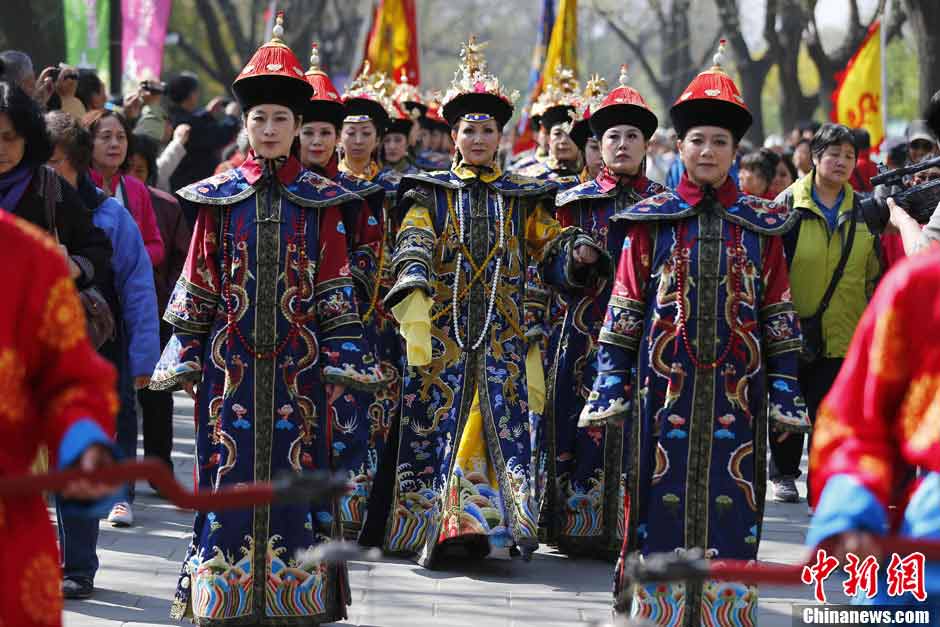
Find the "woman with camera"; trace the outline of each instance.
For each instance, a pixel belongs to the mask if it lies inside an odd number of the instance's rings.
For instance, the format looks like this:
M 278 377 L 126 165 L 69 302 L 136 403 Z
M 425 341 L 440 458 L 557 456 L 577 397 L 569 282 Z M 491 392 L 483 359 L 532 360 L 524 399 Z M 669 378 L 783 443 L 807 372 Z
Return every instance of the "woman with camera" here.
M 853 333 L 870 298 L 882 270 L 877 236 L 871 233 L 858 208 L 859 199 L 849 182 L 858 154 L 854 132 L 842 125 L 824 123 L 811 142 L 813 169 L 782 193 L 776 200 L 799 212 L 799 222 L 784 238 L 787 259 L 790 267 L 792 299 L 801 320 L 804 346 L 800 361 L 799 380 L 812 419 L 838 373 Z M 798 433 L 772 433 L 770 437 L 774 499 L 781 502 L 799 502 L 799 497 L 795 484 L 803 449 L 803 435 Z

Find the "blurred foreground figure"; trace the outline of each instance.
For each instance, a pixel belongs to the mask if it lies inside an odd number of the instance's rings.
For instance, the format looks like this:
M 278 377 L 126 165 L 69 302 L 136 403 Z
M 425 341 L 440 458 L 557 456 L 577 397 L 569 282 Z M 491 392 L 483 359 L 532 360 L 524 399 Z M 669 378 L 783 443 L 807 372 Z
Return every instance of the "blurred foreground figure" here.
M 41 444 L 49 448 L 50 466 L 62 469 L 74 465 L 92 471 L 112 462 L 114 418 L 117 407 L 114 369 L 98 356 L 87 338 L 84 314 L 65 260 L 56 243 L 37 228 L 0 209 L 0 278 L 4 286 L 4 297 L 0 303 L 0 437 L 5 444 L 0 450 L 0 475 L 27 474 Z M 62 601 L 60 560 L 54 533 L 42 494 L 0 499 L 0 545 L 6 566 L 0 575 L 0 624 L 20 627 L 61 625 Z M 92 516 L 106 513 L 111 504 L 98 501 L 111 492 L 107 486 L 83 484 L 63 492 L 63 506 Z
M 841 562 L 847 552 L 855 552 L 862 561 L 873 550 L 873 536 L 891 534 L 936 540 L 940 538 L 940 349 L 934 341 L 924 341 L 940 332 L 940 250 L 935 249 L 899 262 L 882 280 L 855 333 L 839 375 L 818 411 L 809 461 L 814 473 L 811 493 L 817 504 L 807 540 L 809 546 L 836 537 L 835 553 Z M 858 599 L 864 603 L 912 604 L 925 601 L 909 591 L 900 596 L 890 596 L 886 578 L 892 569 L 891 555 L 881 555 L 880 580 L 876 597 L 867 600 L 863 592 Z M 940 563 L 926 563 L 923 569 L 924 592 L 935 613 L 940 611 Z

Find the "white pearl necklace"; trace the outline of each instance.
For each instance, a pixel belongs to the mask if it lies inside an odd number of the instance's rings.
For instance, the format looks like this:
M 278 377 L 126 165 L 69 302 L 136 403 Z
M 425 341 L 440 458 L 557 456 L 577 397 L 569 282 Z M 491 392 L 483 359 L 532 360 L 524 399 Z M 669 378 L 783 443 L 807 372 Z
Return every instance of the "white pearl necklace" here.
M 502 256 L 505 249 L 505 213 L 502 196 L 496 193 L 496 210 L 498 225 L 498 246 L 495 267 L 484 326 L 479 337 L 471 346 L 470 351 L 478 349 L 485 338 L 493 317 L 502 263 Z M 467 350 L 460 334 L 458 319 L 459 315 L 458 303 L 459 281 L 462 270 L 463 255 L 462 250 L 465 238 L 465 227 L 463 201 L 463 190 L 458 188 L 457 193 L 457 209 L 459 244 L 456 261 L 456 265 L 452 290 L 452 325 L 456 341 L 461 350 Z

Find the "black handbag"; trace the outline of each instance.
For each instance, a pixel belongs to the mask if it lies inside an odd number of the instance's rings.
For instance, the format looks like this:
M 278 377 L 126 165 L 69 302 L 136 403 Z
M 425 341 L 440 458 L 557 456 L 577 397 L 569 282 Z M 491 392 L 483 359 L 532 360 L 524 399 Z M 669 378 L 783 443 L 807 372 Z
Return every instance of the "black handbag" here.
M 823 316 L 829 305 L 835 290 L 843 274 L 854 243 L 858 219 L 857 206 L 853 206 L 851 214 L 851 222 L 847 237 L 843 243 L 841 257 L 817 310 L 812 316 L 800 319 L 800 324 L 802 336 L 802 345 L 799 358 L 801 363 L 808 364 L 820 359 L 825 354 L 825 345 L 822 326 Z

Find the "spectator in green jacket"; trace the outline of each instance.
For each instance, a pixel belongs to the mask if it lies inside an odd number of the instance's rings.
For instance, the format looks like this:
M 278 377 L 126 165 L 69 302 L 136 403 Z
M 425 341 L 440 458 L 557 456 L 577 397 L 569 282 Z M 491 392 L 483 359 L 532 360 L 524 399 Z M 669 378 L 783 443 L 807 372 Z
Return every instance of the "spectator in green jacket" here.
M 855 166 L 858 152 L 854 133 L 844 125 L 823 124 L 811 142 L 812 170 L 794 183 L 776 198 L 799 212 L 801 220 L 784 238 L 790 270 L 792 300 L 802 321 L 806 321 L 818 312 L 825 293 L 835 273 L 854 222 L 855 233 L 844 270 L 837 283 L 828 306 L 821 317 L 822 346 L 818 356 L 811 361 L 801 360 L 799 378 L 811 419 L 815 419 L 817 408 L 835 380 L 855 329 L 882 272 L 882 265 L 878 237 L 871 233 L 857 210 L 858 199 L 849 181 Z M 795 485 L 803 450 L 803 436 L 799 434 L 770 433 L 771 465 L 775 501 L 799 502 L 799 495 Z

